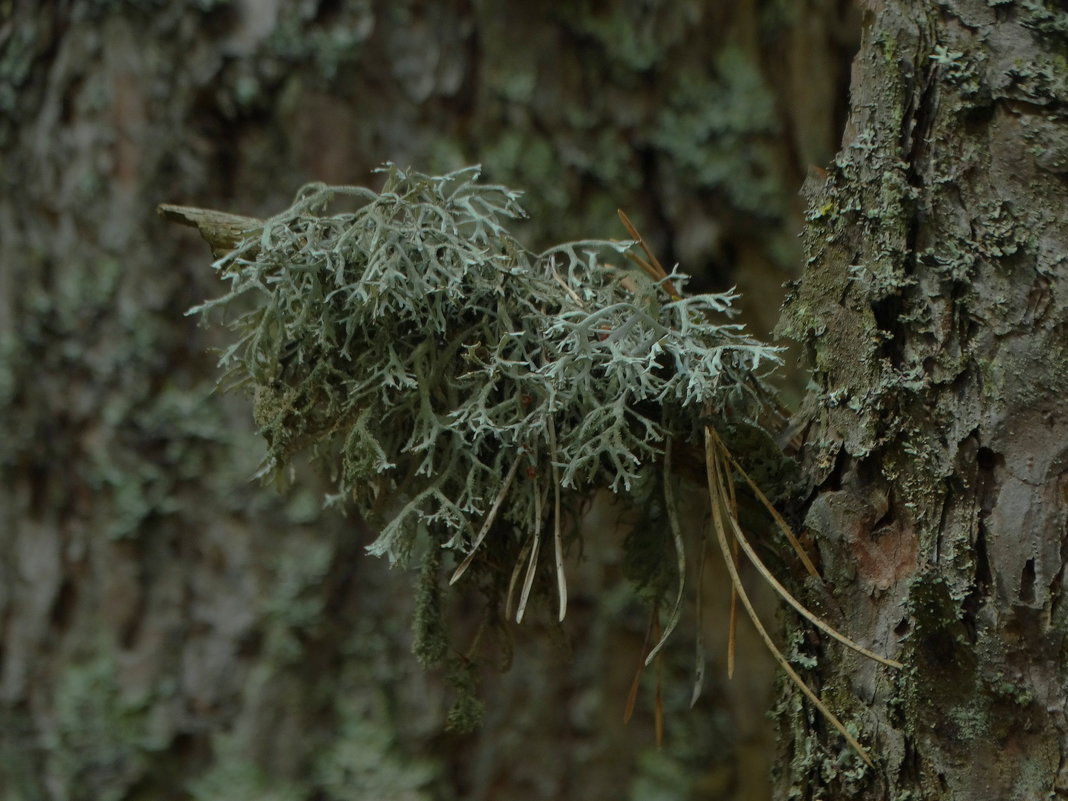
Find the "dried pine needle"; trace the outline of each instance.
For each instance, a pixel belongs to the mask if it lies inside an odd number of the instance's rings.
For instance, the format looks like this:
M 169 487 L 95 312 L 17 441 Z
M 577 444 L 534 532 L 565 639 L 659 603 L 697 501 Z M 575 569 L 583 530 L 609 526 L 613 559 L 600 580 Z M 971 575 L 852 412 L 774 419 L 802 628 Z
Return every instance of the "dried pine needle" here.
M 646 657 L 645 664 L 648 666 L 660 651 L 679 622 L 684 591 L 686 561 L 685 560 L 685 548 L 673 487 L 674 476 L 672 474 L 672 446 L 670 440 L 664 446 L 664 466 L 663 481 L 665 509 L 671 530 L 676 554 L 678 582 L 676 597 L 662 635 Z
M 738 522 L 736 514 L 729 514 L 727 520 L 734 536 L 733 540 L 743 551 L 762 577 L 775 591 L 784 600 L 803 617 L 826 634 L 857 653 L 882 664 L 899 669 L 903 667 L 902 663 L 882 656 L 860 645 L 836 630 L 810 611 L 788 591 L 767 567 L 748 541 Z M 751 486 L 756 487 L 726 449 L 719 437 L 713 432 L 720 456 L 725 464 L 730 464 L 741 473 Z
M 528 541 L 521 550 L 513 566 L 506 597 L 505 606 L 505 615 L 506 619 L 511 619 L 513 615 L 515 595 L 515 590 L 518 584 L 518 580 L 532 544 Z
M 526 576 L 520 598 L 516 616 L 516 622 L 521 623 L 523 619 L 536 573 L 537 564 L 542 535 L 542 496 L 539 492 L 535 497 L 535 504 L 534 523 L 531 534 L 532 540 L 532 546 Z
M 706 665 L 706 658 L 703 627 L 703 584 L 705 563 L 708 557 L 707 550 L 707 544 L 703 537 L 699 545 L 699 557 L 697 561 L 696 571 L 695 648 L 694 686 L 691 693 L 690 708 L 694 707 L 699 699 L 703 690 Z
M 646 254 L 648 261 L 642 259 L 628 249 L 625 254 L 633 261 L 640 266 L 657 281 L 662 281 L 668 293 L 673 300 L 680 300 L 681 296 L 669 277 L 667 272 L 642 237 L 628 217 L 621 209 L 617 209 L 617 214 L 628 232 Z
M 731 465 L 740 474 L 757 498 L 769 513 L 780 530 L 784 535 L 806 569 L 809 575 L 817 579 L 821 578 L 819 573 L 789 525 L 759 487 L 724 447 L 724 454 Z
M 490 529 L 514 479 L 523 456 L 515 459 L 491 507 L 481 528 L 472 545 L 470 552 L 456 569 L 450 579 L 450 585 L 455 583 L 461 578 L 473 561 L 480 545 L 484 540 Z
M 637 696 L 640 686 L 640 680 L 646 666 L 645 655 L 654 639 L 659 613 L 658 607 L 654 603 L 654 607 L 651 611 L 649 620 L 641 650 L 641 657 L 631 684 L 626 701 L 623 719 L 624 724 L 629 723 L 635 708 Z
M 559 612 L 558 621 L 562 622 L 566 616 L 567 606 L 567 587 L 563 559 L 561 508 L 559 469 L 557 462 L 557 453 L 555 427 L 552 416 L 549 416 L 547 426 L 547 431 L 549 440 L 552 483 L 554 498 L 553 520 L 554 530 L 554 551 L 557 580 Z
M 723 520 L 723 511 L 729 508 L 729 499 L 726 485 L 730 479 L 724 475 L 724 468 L 721 461 L 723 448 L 715 431 L 708 426 L 705 433 L 706 471 L 713 525 L 719 547 L 735 590 L 755 629 L 774 659 L 787 675 L 832 726 L 839 731 L 850 745 L 867 765 L 874 766 L 865 749 L 799 676 L 772 640 L 759 618 L 745 590 L 732 557 L 726 529 Z

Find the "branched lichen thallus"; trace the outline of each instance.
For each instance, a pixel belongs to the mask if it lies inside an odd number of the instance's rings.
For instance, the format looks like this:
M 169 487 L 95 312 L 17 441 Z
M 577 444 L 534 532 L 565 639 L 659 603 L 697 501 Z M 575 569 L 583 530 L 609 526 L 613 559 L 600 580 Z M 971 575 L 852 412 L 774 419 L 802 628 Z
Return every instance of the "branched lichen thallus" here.
M 368 550 L 398 563 L 424 556 L 417 650 L 429 664 L 444 659 L 437 575 L 442 550 L 455 554 L 452 582 L 473 581 L 487 594 L 490 609 L 521 617 L 539 596 L 563 619 L 568 595 L 563 565 L 567 543 L 581 538 L 580 510 L 601 488 L 613 491 L 624 504 L 659 494 L 664 513 L 650 532 L 660 553 L 670 553 L 668 568 L 650 563 L 650 570 L 674 576 L 666 632 L 678 619 L 685 556 L 670 467 L 673 447 L 702 454 L 711 424 L 724 420 L 755 420 L 760 413 L 761 376 L 778 361 L 776 349 L 757 341 L 731 321 L 733 293 L 685 295 L 686 275 L 665 271 L 624 217 L 636 242 L 590 241 L 567 243 L 533 254 L 507 231 L 523 215 L 515 190 L 477 183 L 477 167 L 435 177 L 386 165 L 382 190 L 316 184 L 303 188 L 290 208 L 250 229 L 237 246 L 214 263 L 230 290 L 193 311 L 227 310 L 236 339 L 220 359 L 230 381 L 255 393 L 255 419 L 268 445 L 263 473 L 281 475 L 299 453 L 309 453 L 327 465 L 335 487 L 328 499 L 352 507 L 380 532 Z M 541 553 L 552 552 L 555 581 L 537 581 Z M 640 585 L 667 587 L 639 569 L 632 572 Z M 631 534 L 630 547 L 649 550 Z

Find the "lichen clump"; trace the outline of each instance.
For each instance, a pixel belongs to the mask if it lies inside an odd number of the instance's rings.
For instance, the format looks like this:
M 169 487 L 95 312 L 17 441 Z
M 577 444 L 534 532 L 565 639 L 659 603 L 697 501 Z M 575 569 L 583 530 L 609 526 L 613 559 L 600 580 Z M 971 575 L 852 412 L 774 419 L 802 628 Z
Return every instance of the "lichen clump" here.
M 680 295 L 687 277 L 677 272 L 656 280 L 625 262 L 628 243 L 588 240 L 530 253 L 505 227 L 524 216 L 516 191 L 477 183 L 477 167 L 433 177 L 387 165 L 381 192 L 357 187 L 305 186 L 289 209 L 268 220 L 214 266 L 231 283 L 228 293 L 197 308 L 239 311 L 230 323 L 238 338 L 221 359 L 233 380 L 254 390 L 256 420 L 268 445 L 267 471 L 284 469 L 302 451 L 328 464 L 339 502 L 351 505 L 380 532 L 370 551 L 405 562 L 419 543 L 454 550 L 459 561 L 478 546 L 470 573 L 490 577 L 483 586 L 515 587 L 520 561 L 535 565 L 542 531 L 555 532 L 557 563 L 569 537 L 582 501 L 603 487 L 629 498 L 648 497 L 663 481 L 664 450 L 671 443 L 700 443 L 706 423 L 751 415 L 759 373 L 776 361 L 776 352 L 729 322 L 733 294 Z

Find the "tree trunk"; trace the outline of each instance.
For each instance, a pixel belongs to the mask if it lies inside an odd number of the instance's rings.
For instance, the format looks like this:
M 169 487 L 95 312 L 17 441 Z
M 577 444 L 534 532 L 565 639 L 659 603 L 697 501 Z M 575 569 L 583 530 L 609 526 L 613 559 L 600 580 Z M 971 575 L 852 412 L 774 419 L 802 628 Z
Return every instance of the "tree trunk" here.
M 803 342 L 812 358 L 820 393 L 812 400 L 804 454 L 812 488 L 804 520 L 817 541 L 828 590 L 811 592 L 809 601 L 846 631 L 906 663 L 896 673 L 808 638 L 798 653 L 819 658 L 810 678 L 870 746 L 877 767 L 867 771 L 845 752 L 841 739 L 787 692 L 778 713 L 788 743 L 782 756 L 779 796 L 809 799 L 1035 799 L 1068 796 L 1068 611 L 1064 603 L 1068 526 L 1068 90 L 1068 15 L 1054 3 L 950 0 L 936 4 L 869 2 L 853 78 L 850 114 L 842 149 L 825 179 L 811 180 L 804 245 L 809 265 L 787 304 L 781 329 Z
M 101 799 L 597 798 L 719 792 L 760 799 L 769 746 L 762 722 L 768 671 L 747 669 L 751 700 L 719 684 L 720 661 L 698 710 L 688 713 L 692 644 L 680 635 L 666 670 L 667 747 L 656 751 L 648 685 L 629 729 L 620 722 L 646 619 L 620 582 L 617 542 L 605 532 L 571 581 L 578 591 L 567 623 L 573 654 L 530 637 L 517 643 L 513 670 L 484 679 L 487 725 L 473 736 L 441 733 L 452 690 L 421 672 L 408 652 L 411 578 L 361 554 L 368 535 L 333 512 L 320 512 L 321 487 L 307 476 L 285 497 L 249 483 L 263 449 L 252 429 L 247 399 L 212 395 L 219 334 L 196 328 L 183 311 L 220 291 L 202 242 L 155 219 L 155 204 L 168 200 L 262 216 L 281 210 L 303 182 L 368 183 L 371 169 L 387 159 L 433 172 L 482 161 L 490 179 L 527 190 L 531 246 L 575 236 L 621 236 L 614 210 L 623 206 L 669 265 L 677 259 L 708 286 L 741 282 L 766 329 L 796 258 L 794 187 L 808 165 L 829 159 L 840 128 L 842 83 L 853 44 L 846 1 L 687 3 L 372 2 L 0 0 L 0 709 L 0 796 L 18 801 Z

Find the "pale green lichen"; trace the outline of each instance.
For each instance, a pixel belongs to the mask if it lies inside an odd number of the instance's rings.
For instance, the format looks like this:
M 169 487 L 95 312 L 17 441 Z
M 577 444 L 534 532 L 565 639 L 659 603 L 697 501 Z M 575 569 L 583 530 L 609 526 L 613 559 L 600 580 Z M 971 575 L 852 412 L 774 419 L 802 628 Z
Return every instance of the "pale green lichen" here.
M 603 50 L 605 59 L 610 63 L 635 73 L 649 73 L 658 68 L 670 52 L 682 42 L 700 15 L 700 7 L 694 4 L 652 0 L 652 2 L 628 2 L 608 4 L 578 2 L 564 7 L 569 23 L 577 33 L 592 40 Z
M 718 55 L 714 79 L 701 72 L 681 76 L 660 115 L 651 137 L 653 144 L 671 156 L 687 179 L 698 186 L 722 191 L 737 208 L 764 217 L 781 215 L 783 192 L 770 143 L 779 131 L 775 99 L 752 58 L 739 48 L 726 48 Z
M 230 293 L 197 309 L 204 312 L 250 294 L 257 305 L 232 323 L 241 336 L 222 358 L 233 379 L 257 391 L 257 417 L 270 446 L 272 469 L 286 464 L 305 446 L 336 457 L 338 490 L 370 512 L 387 499 L 410 499 L 388 524 L 374 550 L 400 557 L 422 523 L 439 529 L 453 546 L 472 533 L 472 520 L 482 517 L 516 458 L 530 475 L 517 485 L 504 517 L 524 524 L 555 460 L 567 489 L 601 485 L 627 491 L 642 478 L 666 437 L 693 438 L 705 416 L 752 397 L 752 373 L 774 359 L 774 351 L 715 318 L 730 313 L 730 294 L 672 298 L 637 271 L 621 271 L 602 261 L 601 253 L 621 254 L 623 246 L 602 242 L 570 243 L 534 256 L 508 235 L 502 222 L 522 216 L 513 191 L 475 185 L 472 169 L 439 178 L 405 173 L 391 166 L 384 191 L 314 187 L 218 266 L 233 283 Z M 324 215 L 331 195 L 354 197 L 366 204 L 355 213 Z M 556 425 L 556 453 L 549 454 L 549 421 Z
M 289 63 L 303 64 L 308 63 L 314 66 L 313 74 L 327 82 L 335 80 L 342 71 L 358 64 L 375 29 L 374 12 L 367 1 L 343 4 L 329 26 L 321 24 L 315 9 L 292 5 L 283 8 L 265 44 L 266 51 L 273 57 Z
M 414 636 L 413 653 L 424 668 L 436 667 L 443 663 L 448 653 L 448 641 L 445 631 L 440 575 L 442 558 L 442 549 L 435 547 L 428 547 L 425 553 L 416 592 L 416 611 L 413 623 L 413 632 Z
M 26 19 L 21 24 L 12 26 L 0 51 L 0 123 L 15 122 L 15 114 L 19 92 L 28 80 L 33 63 L 41 44 L 44 25 L 36 19 Z
M 372 694 L 369 699 L 345 699 L 340 703 L 338 733 L 329 746 L 316 760 L 314 771 L 316 787 L 324 799 L 331 801 L 363 801 L 367 799 L 390 799 L 394 801 L 427 801 L 434 797 L 430 788 L 440 772 L 438 767 L 432 760 L 413 758 L 399 753 L 395 740 L 385 722 L 385 699 Z
M 251 759 L 243 754 L 237 738 L 231 735 L 219 734 L 214 739 L 215 760 L 210 770 L 188 784 L 186 788 L 194 801 L 290 801 L 300 801 L 306 797 L 306 791 L 294 783 L 283 781 L 265 771 Z
M 329 500 L 353 506 L 381 532 L 369 550 L 406 563 L 417 541 L 458 553 L 477 552 L 469 567 L 493 605 L 501 600 L 532 544 L 554 529 L 559 563 L 565 542 L 554 508 L 558 492 L 563 516 L 575 520 L 584 501 L 600 488 L 609 488 L 645 511 L 662 509 L 663 451 L 669 441 L 683 448 L 699 443 L 706 424 L 750 418 L 761 409 L 760 373 L 776 361 L 776 350 L 751 339 L 730 321 L 732 293 L 681 296 L 687 277 L 676 272 L 656 282 L 640 270 L 620 268 L 628 244 L 596 241 L 565 244 L 537 254 L 527 251 L 505 227 L 523 216 L 516 191 L 478 184 L 475 167 L 433 177 L 388 166 L 382 192 L 355 187 L 306 186 L 290 209 L 271 219 L 216 265 L 232 289 L 196 311 L 233 310 L 237 340 L 221 358 L 230 379 L 255 393 L 255 416 L 269 447 L 264 474 L 281 475 L 303 451 L 325 463 L 337 490 Z M 437 568 L 430 562 L 422 580 L 417 649 L 429 664 L 441 659 L 439 612 L 434 611 Z M 642 562 L 635 583 L 663 589 L 680 580 L 663 511 L 641 533 L 671 556 L 668 566 Z M 551 595 L 550 582 L 528 582 L 521 595 Z M 341 202 L 356 210 L 332 211 Z
M 324 598 L 318 589 L 326 579 L 333 551 L 327 543 L 317 542 L 305 543 L 298 547 L 282 552 L 275 564 L 271 583 L 272 589 L 264 610 L 271 624 L 266 645 L 271 658 L 282 664 L 293 663 L 301 658 L 304 648 L 301 638 L 313 634 L 322 623 Z
M 41 277 L 50 271 L 39 269 L 13 304 L 15 319 L 20 320 L 19 335 L 0 344 L 0 412 L 8 423 L 6 436 L 0 439 L 0 470 L 30 472 L 63 464 L 96 495 L 103 510 L 103 533 L 115 539 L 138 537 L 152 521 L 180 514 L 179 490 L 193 482 L 202 485 L 205 475 L 225 495 L 232 495 L 233 472 L 211 470 L 218 447 L 233 437 L 222 421 L 221 409 L 211 401 L 211 383 L 181 387 L 164 382 L 158 389 L 151 384 L 164 368 L 158 355 L 169 337 L 162 315 L 126 301 L 122 266 L 113 259 L 102 259 L 72 270 L 68 279 L 50 286 Z M 101 426 L 102 437 L 86 437 L 79 433 L 87 426 Z
M 1021 4 L 1021 24 L 1061 44 L 1068 40 L 1068 12 L 1048 0 L 1024 0 Z
M 152 736 L 148 718 L 149 711 L 157 699 L 151 693 L 132 696 L 120 687 L 115 658 L 105 645 L 84 660 L 74 660 L 60 673 L 53 696 L 54 725 L 43 737 L 49 756 L 49 773 L 62 787 L 63 798 L 118 800 L 127 797 L 128 790 L 143 774 L 148 765 L 150 752 L 163 748 L 165 744 Z

